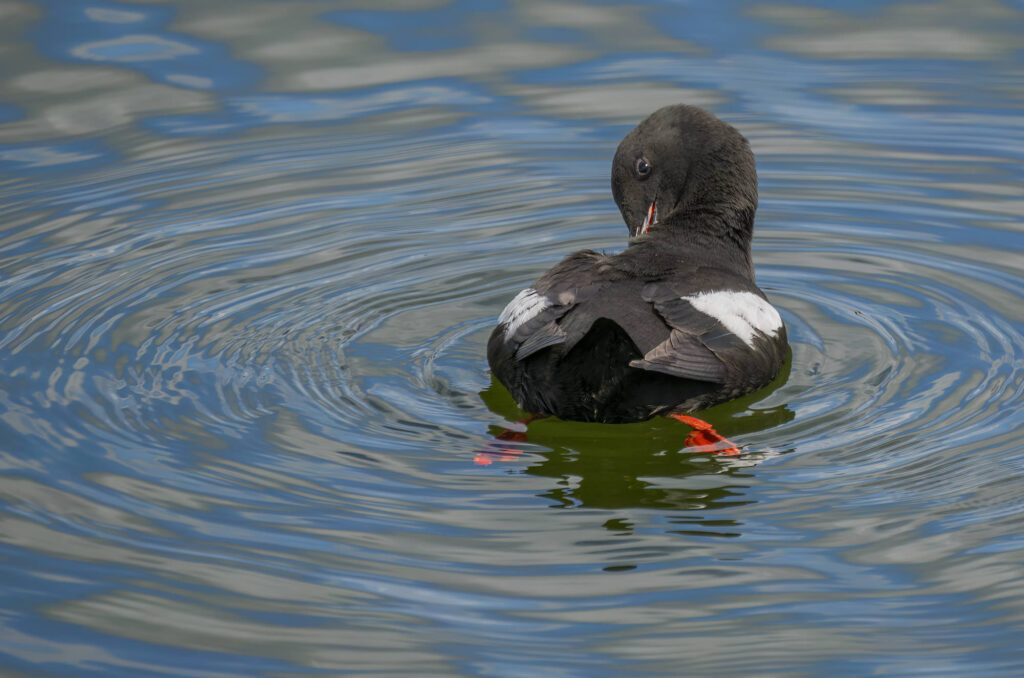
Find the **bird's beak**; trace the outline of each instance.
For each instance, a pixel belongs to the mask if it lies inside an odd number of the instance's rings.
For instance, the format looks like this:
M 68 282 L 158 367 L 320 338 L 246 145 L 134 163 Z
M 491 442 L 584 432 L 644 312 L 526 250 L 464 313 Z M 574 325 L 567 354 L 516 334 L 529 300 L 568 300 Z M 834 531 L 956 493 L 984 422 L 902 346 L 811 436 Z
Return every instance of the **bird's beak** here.
M 650 227 L 657 223 L 657 200 L 655 199 L 651 204 L 645 219 L 639 230 L 638 235 L 643 235 L 647 233 Z

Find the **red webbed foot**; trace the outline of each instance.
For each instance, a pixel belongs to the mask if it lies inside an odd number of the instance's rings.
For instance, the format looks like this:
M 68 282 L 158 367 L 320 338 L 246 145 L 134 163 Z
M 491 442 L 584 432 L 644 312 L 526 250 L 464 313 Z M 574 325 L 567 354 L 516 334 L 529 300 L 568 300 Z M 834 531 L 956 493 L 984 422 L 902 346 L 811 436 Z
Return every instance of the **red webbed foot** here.
M 719 456 L 736 456 L 740 454 L 739 448 L 732 442 L 720 434 L 707 422 L 695 417 L 679 414 L 669 414 L 667 416 L 688 425 L 693 429 L 687 437 L 684 444 L 688 451 L 707 453 L 712 453 Z
M 492 443 L 476 453 L 473 460 L 476 465 L 489 465 L 495 461 L 513 461 L 521 455 L 523 451 L 513 448 L 508 448 Z M 543 418 L 547 415 L 532 415 L 523 419 L 518 420 L 516 424 L 522 426 L 524 430 L 517 430 L 509 428 L 504 429 L 495 436 L 495 440 L 509 442 L 527 442 L 527 435 L 526 426 L 534 420 Z

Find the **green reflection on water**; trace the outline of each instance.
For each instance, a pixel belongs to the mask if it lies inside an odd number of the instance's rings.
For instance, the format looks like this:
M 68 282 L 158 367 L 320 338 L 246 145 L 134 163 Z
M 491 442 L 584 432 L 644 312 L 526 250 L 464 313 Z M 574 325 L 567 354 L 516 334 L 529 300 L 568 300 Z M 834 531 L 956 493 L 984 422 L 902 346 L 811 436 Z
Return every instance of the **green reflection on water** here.
M 526 474 L 556 479 L 555 487 L 539 495 L 553 500 L 555 506 L 609 509 L 642 508 L 695 511 L 711 510 L 751 503 L 743 497 L 742 489 L 748 486 L 749 464 L 738 465 L 734 459 L 690 452 L 683 445 L 690 428 L 681 423 L 662 417 L 635 424 L 602 424 L 565 421 L 551 417 L 532 421 L 526 427 L 526 441 L 542 450 L 530 449 L 541 460 L 525 469 Z M 766 430 L 792 420 L 795 415 L 785 404 L 759 410 L 752 406 L 786 383 L 792 366 L 790 358 L 774 381 L 765 387 L 744 397 L 702 411 L 700 415 L 727 438 Z M 510 421 L 524 420 L 529 415 L 519 408 L 505 388 L 492 377 L 491 385 L 479 394 L 490 410 Z M 508 430 L 494 424 L 487 430 L 496 439 Z M 617 521 L 609 521 L 608 530 L 630 529 Z M 757 450 L 744 447 L 744 456 Z M 517 443 L 510 443 L 508 449 L 518 449 Z M 707 528 L 711 521 L 700 521 Z

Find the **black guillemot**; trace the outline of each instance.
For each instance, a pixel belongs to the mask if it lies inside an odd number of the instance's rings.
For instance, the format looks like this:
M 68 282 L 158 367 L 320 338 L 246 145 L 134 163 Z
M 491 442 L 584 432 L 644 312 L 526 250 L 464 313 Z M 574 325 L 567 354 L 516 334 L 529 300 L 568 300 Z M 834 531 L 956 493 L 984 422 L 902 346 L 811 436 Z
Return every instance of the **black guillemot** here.
M 751 244 L 757 198 L 755 159 L 746 139 L 731 126 L 698 107 L 675 104 L 656 111 L 630 132 L 618 146 L 612 165 L 611 189 L 631 236 L 626 250 L 610 255 L 587 250 L 570 255 L 521 292 L 505 307 L 488 342 L 487 357 L 494 374 L 526 412 L 570 420 L 615 423 L 642 421 L 657 415 L 670 415 L 699 429 L 704 422 L 684 415 L 742 395 L 768 384 L 782 367 L 788 353 L 786 331 L 779 314 L 755 283 Z

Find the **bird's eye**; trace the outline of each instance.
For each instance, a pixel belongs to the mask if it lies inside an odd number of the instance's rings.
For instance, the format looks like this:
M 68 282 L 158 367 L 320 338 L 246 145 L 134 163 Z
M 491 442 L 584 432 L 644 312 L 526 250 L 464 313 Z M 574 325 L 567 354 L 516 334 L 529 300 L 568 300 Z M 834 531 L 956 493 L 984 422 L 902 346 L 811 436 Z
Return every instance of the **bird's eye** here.
M 646 158 L 642 157 L 637 160 L 635 166 L 636 174 L 641 178 L 646 178 L 650 173 L 652 168 L 650 163 Z

